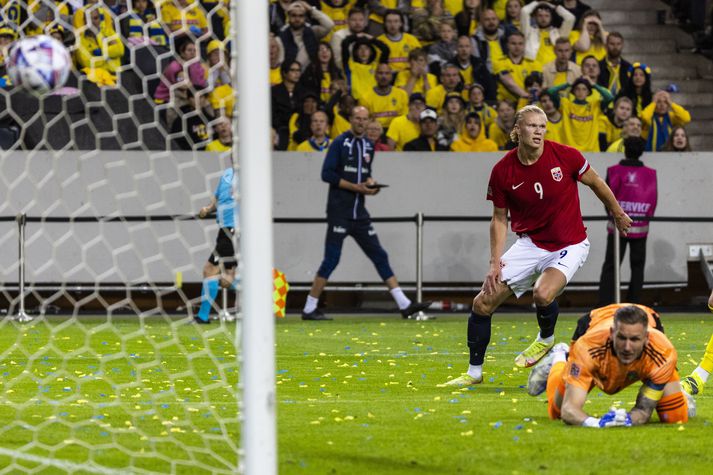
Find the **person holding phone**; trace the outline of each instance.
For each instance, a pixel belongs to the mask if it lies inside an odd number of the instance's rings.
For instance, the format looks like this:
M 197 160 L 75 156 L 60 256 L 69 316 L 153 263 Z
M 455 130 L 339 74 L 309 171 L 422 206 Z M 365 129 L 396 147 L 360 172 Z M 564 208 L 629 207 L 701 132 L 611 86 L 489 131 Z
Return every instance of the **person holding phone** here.
M 318 270 L 303 309 L 302 320 L 332 320 L 316 307 L 331 274 L 339 263 L 344 240 L 347 236 L 351 236 L 372 262 L 381 278 L 387 286 L 403 317 L 406 318 L 427 308 L 432 302 L 414 303 L 403 292 L 389 263 L 388 255 L 380 243 L 365 205 L 365 196 L 376 195 L 381 190 L 372 176 L 372 168 L 374 160 L 374 143 L 366 137 L 366 128 L 369 121 L 369 112 L 363 105 L 352 108 L 350 116 L 351 128 L 333 141 L 329 148 L 322 167 L 321 178 L 330 185 L 327 203 L 327 231 L 324 258 Z

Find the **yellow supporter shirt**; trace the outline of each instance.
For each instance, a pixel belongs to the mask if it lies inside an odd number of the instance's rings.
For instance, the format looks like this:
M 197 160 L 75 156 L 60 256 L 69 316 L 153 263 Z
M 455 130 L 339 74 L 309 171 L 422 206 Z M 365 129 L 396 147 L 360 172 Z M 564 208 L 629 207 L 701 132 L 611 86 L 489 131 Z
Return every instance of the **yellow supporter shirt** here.
M 443 7 L 446 11 L 450 13 L 450 15 L 454 17 L 463 10 L 463 0 L 443 0 Z
M 296 147 L 296 151 L 301 152 L 321 152 L 326 151 L 331 141 L 327 136 L 322 143 L 317 143 L 311 138 L 302 142 Z
M 518 86 L 525 89 L 525 80 L 530 73 L 537 71 L 542 72 L 542 67 L 540 63 L 525 58 L 518 64 L 513 63 L 511 59 L 507 56 L 494 63 L 494 72 L 497 77 L 509 74 Z M 507 100 L 511 102 L 517 102 L 519 97 L 512 93 L 498 80 L 497 93 L 497 100 Z
M 607 66 L 609 73 L 609 84 L 606 84 L 605 87 L 610 90 L 613 96 L 617 96 L 617 95 L 621 90 L 622 86 L 620 80 L 620 69 L 621 65 L 612 66 L 607 60 Z
M 282 82 L 281 69 L 279 65 L 278 67 L 270 69 L 270 85 L 273 86 L 278 84 Z
M 325 103 L 327 103 L 331 97 L 330 89 L 331 85 L 331 74 L 326 71 L 322 73 L 322 79 L 320 85 L 320 99 Z
M 226 152 L 231 150 L 232 145 L 226 145 L 219 141 L 221 140 L 216 139 L 207 144 L 205 151 L 212 152 Z
M 494 0 L 491 7 L 495 12 L 500 21 L 504 21 L 506 14 L 506 6 L 509 0 Z
M 335 7 L 328 4 L 322 0 L 321 2 L 321 11 L 327 15 L 334 22 L 334 26 L 332 29 L 321 41 L 329 42 L 334 32 L 341 30 L 347 27 L 347 18 L 349 10 L 353 7 L 357 0 L 350 0 L 340 7 Z
M 503 150 L 509 139 L 509 131 L 505 131 L 499 127 L 498 122 L 493 122 L 488 130 L 488 137 L 494 142 L 495 142 L 499 150 Z
M 415 123 L 408 119 L 407 115 L 402 115 L 393 119 L 388 129 L 386 136 L 395 142 L 395 151 L 402 151 L 405 144 L 419 137 L 420 133 L 420 127 L 418 123 Z
M 370 111 L 372 117 L 382 124 L 384 129 L 388 129 L 390 124 L 393 119 L 408 112 L 408 96 L 404 90 L 392 86 L 388 94 L 378 94 L 374 88 L 364 95 L 359 102 Z
M 600 151 L 598 139 L 599 129 L 599 118 L 602 114 L 600 106 L 601 102 L 595 95 L 590 95 L 585 104 L 578 104 L 572 101 L 568 98 L 561 98 L 561 109 L 563 117 L 562 136 L 564 144 L 571 146 L 581 151 Z
M 463 79 L 463 84 L 465 89 L 466 89 L 473 84 L 473 69 L 471 64 L 464 68 L 459 64 L 457 64 L 461 75 Z
M 408 57 L 410 52 L 415 49 L 423 47 L 420 42 L 415 36 L 408 33 L 403 33 L 400 40 L 396 41 L 392 41 L 384 34 L 380 35 L 377 39 L 386 44 L 390 52 L 389 59 L 389 63 L 392 69 L 397 72 L 403 71 L 409 67 Z
M 617 126 L 613 123 L 609 119 L 606 114 L 601 114 L 599 118 L 599 134 L 605 134 L 606 136 L 607 147 L 614 142 L 620 138 L 621 138 L 622 128 Z
M 447 94 L 445 88 L 441 85 L 429 90 L 426 96 L 426 102 L 427 106 L 432 108 L 440 114 L 442 110 L 444 101 Z M 468 98 L 468 94 L 467 90 L 461 91 L 461 95 L 467 104 Z
M 623 138 L 621 138 L 617 140 L 610 144 L 606 151 L 606 152 L 611 153 L 623 153 L 624 151 Z
M 293 135 L 298 129 L 298 124 L 297 122 L 299 118 L 299 114 L 296 112 L 291 115 L 288 124 L 289 130 L 289 134 L 288 151 L 296 151 L 298 144 L 294 139 Z
M 334 120 L 331 126 L 330 131 L 330 138 L 334 139 L 346 131 L 350 130 L 351 126 L 350 122 L 339 114 L 337 111 L 337 106 L 335 106 L 333 110 L 334 110 Z
M 493 40 L 488 40 L 489 50 L 489 56 L 491 59 L 492 64 L 494 68 L 495 66 L 494 62 L 506 56 L 504 50 L 503 52 L 499 39 Z
M 195 26 L 201 29 L 205 32 L 208 28 L 208 24 L 205 12 L 200 4 L 196 0 L 194 2 L 183 8 L 176 5 L 172 2 L 167 2 L 162 5 L 161 10 L 161 18 L 171 32 L 184 31 L 188 31 L 191 26 Z
M 546 130 L 545 139 L 557 142 L 562 144 L 562 128 L 564 116 L 561 116 L 559 120 L 555 122 L 548 118 L 547 128 Z
M 580 52 L 573 48 L 573 50 L 576 54 L 576 58 L 575 62 L 579 65 L 581 65 L 583 59 L 590 55 L 594 56 L 599 62 L 606 57 L 606 49 L 605 45 L 597 45 L 592 41 L 589 49 L 584 52 Z M 570 34 L 570 43 L 573 45 L 578 41 L 581 35 L 581 32 L 577 30 L 573 30 Z
M 489 137 L 489 128 L 495 121 L 498 116 L 497 111 L 492 107 L 485 104 L 480 110 L 476 110 L 472 108 L 468 109 L 468 112 L 475 112 L 479 115 L 481 122 L 481 127 L 486 137 Z
M 462 135 L 451 144 L 451 150 L 454 152 L 494 152 L 498 151 L 498 145 L 493 141 L 486 138 L 481 138 L 482 134 L 477 139 L 473 139 L 466 135 Z
M 121 66 L 121 59 L 125 50 L 123 43 L 117 34 L 112 30 L 104 30 L 95 36 L 85 33 L 79 36 L 79 43 L 78 47 L 75 51 L 75 59 L 78 69 L 82 70 L 86 68 L 93 69 L 102 69 L 113 74 L 117 72 Z M 102 55 L 96 56 L 92 53 L 97 49 L 101 49 Z M 86 70 L 85 74 L 90 74 Z
M 351 59 L 349 61 L 349 82 L 351 94 L 358 102 L 365 94 L 376 86 L 375 73 L 378 62 L 375 62 L 368 64 L 363 64 L 355 62 Z
M 399 0 L 379 0 L 382 6 L 388 9 L 397 9 L 399 5 Z M 375 12 L 372 12 L 369 16 L 369 20 L 376 22 L 383 25 L 383 17 Z
M 544 30 L 540 28 L 540 45 L 537 54 L 536 61 L 542 64 L 546 64 L 557 59 L 554 51 L 554 45 L 551 41 L 550 36 L 550 30 L 548 29 Z
M 427 82 L 429 86 L 429 90 L 434 88 L 438 85 L 438 81 L 435 75 L 428 73 L 424 81 L 424 77 L 420 77 L 415 81 L 413 89 L 411 93 L 418 93 L 425 94 L 425 87 L 424 82 L 428 81 Z M 397 87 L 404 88 L 410 79 L 411 77 L 411 73 L 409 69 L 407 69 L 402 71 L 397 75 L 396 80 L 394 85 Z

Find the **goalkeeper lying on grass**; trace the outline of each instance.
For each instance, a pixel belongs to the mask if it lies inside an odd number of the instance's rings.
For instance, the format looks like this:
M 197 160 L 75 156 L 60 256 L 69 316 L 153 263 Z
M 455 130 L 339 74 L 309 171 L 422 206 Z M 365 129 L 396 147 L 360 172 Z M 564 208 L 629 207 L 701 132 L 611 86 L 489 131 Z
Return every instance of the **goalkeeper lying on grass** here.
M 594 428 L 644 424 L 648 422 L 655 408 L 661 422 L 668 423 L 686 422 L 695 411 L 693 399 L 686 396 L 682 389 L 676 369 L 677 354 L 673 345 L 663 332 L 655 328 L 661 324 L 653 310 L 639 305 L 617 304 L 594 310 L 580 321 L 571 350 L 563 343 L 556 345 L 550 353 L 533 368 L 528 381 L 528 394 L 535 396 L 547 390 L 548 412 L 551 419 L 561 419 L 568 424 Z M 629 412 L 623 409 L 613 409 L 600 418 L 589 416 L 583 409 L 588 394 L 595 386 L 608 394 L 615 394 L 637 381 L 643 381 L 635 405 Z

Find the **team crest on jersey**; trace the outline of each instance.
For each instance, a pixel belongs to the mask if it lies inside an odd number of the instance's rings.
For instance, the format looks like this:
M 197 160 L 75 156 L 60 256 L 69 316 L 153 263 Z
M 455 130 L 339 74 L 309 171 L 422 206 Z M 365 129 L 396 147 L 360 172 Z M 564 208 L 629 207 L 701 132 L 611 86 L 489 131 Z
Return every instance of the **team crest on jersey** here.
M 578 377 L 580 374 L 580 370 L 579 366 L 575 363 L 572 363 L 571 366 L 570 371 L 570 375 L 574 377 Z
M 551 169 L 551 173 L 554 180 L 558 182 L 559 182 L 563 179 L 563 174 L 560 167 L 555 167 Z

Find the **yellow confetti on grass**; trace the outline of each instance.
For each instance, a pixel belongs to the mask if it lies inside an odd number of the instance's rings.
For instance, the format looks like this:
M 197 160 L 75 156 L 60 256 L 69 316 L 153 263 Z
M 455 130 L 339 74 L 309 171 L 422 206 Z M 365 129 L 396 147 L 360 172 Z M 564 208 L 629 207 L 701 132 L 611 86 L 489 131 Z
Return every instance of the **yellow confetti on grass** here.
M 471 436 L 475 433 L 471 430 L 468 431 L 459 433 L 462 436 Z

